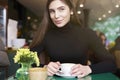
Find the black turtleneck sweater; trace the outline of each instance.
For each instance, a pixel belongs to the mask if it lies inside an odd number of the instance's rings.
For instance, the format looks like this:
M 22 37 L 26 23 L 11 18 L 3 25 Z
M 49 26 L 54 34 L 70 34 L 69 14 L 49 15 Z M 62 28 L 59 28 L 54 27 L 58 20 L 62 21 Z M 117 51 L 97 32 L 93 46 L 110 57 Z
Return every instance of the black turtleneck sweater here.
M 44 39 L 42 43 L 35 47 L 30 50 L 37 51 L 39 53 L 40 53 L 45 50 L 49 56 L 50 57 L 50 61 L 60 61 L 62 63 L 79 63 L 85 66 L 88 59 L 88 55 L 87 53 L 89 49 L 93 50 L 99 60 L 99 63 L 91 65 L 90 66 L 91 70 L 92 68 L 92 73 L 110 72 L 112 72 L 116 68 L 115 66 L 113 57 L 109 54 L 102 44 L 100 40 L 97 36 L 95 32 L 87 28 L 82 28 L 78 26 L 73 26 L 72 24 L 68 24 L 61 28 L 55 27 L 49 30 L 46 34 Z

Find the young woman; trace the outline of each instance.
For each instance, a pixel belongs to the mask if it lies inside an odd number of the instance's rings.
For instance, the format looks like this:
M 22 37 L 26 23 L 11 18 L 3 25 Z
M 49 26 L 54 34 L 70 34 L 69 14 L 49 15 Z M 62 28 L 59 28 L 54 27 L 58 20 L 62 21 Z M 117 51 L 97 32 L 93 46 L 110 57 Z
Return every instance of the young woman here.
M 98 73 L 109 72 L 113 72 L 116 68 L 115 64 L 114 59 L 106 50 L 100 40 L 97 36 L 95 32 L 87 28 L 83 28 L 79 26 L 81 26 L 77 16 L 76 15 L 75 8 L 74 8 L 72 0 L 48 0 L 43 19 L 39 28 L 35 36 L 31 45 L 31 50 L 36 51 L 39 53 L 43 52 L 44 51 L 47 53 L 50 58 L 50 61 L 47 66 L 48 70 L 48 75 L 51 76 L 52 76 L 58 72 L 60 67 L 61 63 L 75 63 L 76 65 L 72 67 L 71 75 L 76 75 L 79 79 L 79 77 L 83 77 L 91 73 L 93 74 Z M 93 50 L 96 54 L 97 58 L 99 59 L 99 63 L 91 65 L 87 65 L 88 55 L 87 53 L 89 49 Z M 70 14 L 73 12 L 73 15 Z M 71 19 L 74 18 L 76 19 Z

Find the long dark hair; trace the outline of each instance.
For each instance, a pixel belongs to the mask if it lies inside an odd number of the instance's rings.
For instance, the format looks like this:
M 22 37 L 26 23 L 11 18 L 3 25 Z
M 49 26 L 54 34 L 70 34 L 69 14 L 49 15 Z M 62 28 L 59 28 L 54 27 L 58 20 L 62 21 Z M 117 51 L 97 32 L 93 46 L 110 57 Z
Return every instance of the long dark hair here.
M 49 10 L 49 7 L 50 3 L 54 0 L 48 0 L 45 7 L 43 18 L 39 27 L 35 34 L 35 35 L 31 44 L 30 45 L 31 48 L 39 44 L 39 42 L 40 44 L 43 39 L 46 32 L 51 26 L 52 23 L 53 25 L 53 23 L 50 18 L 49 12 L 48 8 Z M 73 14 L 71 18 L 71 22 L 75 23 L 76 24 L 80 24 L 80 20 L 78 18 L 76 11 L 76 9 L 73 3 L 73 0 L 60 0 L 62 1 L 69 6 L 70 10 L 74 11 L 73 12 Z

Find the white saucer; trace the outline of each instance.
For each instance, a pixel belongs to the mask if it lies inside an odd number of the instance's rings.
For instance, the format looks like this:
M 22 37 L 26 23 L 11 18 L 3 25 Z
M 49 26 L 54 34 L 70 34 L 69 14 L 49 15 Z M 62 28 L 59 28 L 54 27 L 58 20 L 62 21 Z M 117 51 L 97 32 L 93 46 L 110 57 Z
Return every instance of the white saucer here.
M 56 75 L 64 78 L 75 78 L 77 76 L 73 76 L 71 75 L 72 76 L 67 76 L 63 74 L 56 73 Z

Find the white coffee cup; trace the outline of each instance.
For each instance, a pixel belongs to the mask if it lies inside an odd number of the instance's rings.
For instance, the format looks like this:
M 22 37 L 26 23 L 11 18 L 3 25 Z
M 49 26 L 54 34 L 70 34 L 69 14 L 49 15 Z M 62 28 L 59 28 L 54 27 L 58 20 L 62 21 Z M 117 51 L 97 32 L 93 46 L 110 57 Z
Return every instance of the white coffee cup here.
M 76 64 L 72 63 L 63 63 L 62 65 L 61 63 L 61 68 L 60 72 L 63 73 L 60 75 L 65 76 L 73 76 L 71 75 L 71 71 L 72 67 Z

